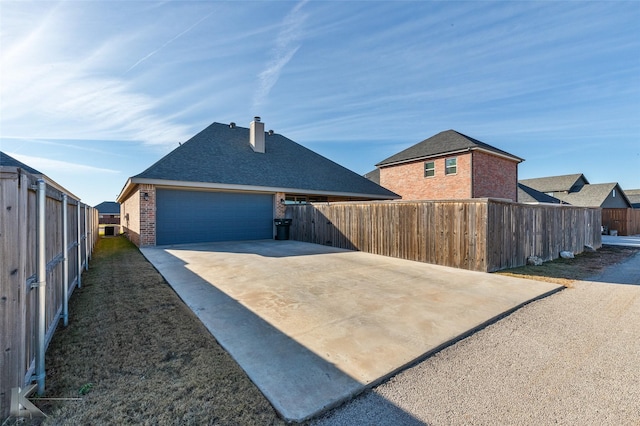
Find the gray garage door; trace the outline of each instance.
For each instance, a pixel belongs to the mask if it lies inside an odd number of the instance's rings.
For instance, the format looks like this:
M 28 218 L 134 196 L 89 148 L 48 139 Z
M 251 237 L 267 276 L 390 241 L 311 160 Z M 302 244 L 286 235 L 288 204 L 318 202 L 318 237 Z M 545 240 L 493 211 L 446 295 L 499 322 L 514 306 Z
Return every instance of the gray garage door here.
M 273 195 L 263 194 L 193 191 L 158 189 L 156 193 L 156 241 L 157 245 L 203 242 L 263 239 L 273 239 Z

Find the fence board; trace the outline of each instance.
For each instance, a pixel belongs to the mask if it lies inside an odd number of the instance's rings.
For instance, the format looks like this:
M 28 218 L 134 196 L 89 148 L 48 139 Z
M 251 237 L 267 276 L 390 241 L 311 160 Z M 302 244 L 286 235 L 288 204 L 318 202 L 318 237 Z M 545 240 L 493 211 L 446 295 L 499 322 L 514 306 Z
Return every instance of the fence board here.
M 38 292 L 30 288 L 36 272 L 36 192 L 33 187 L 37 178 L 22 170 L 3 166 L 0 170 L 0 201 L 1 205 L 0 236 L 0 257 L 2 264 L 0 271 L 0 333 L 2 344 L 0 358 L 0 419 L 9 416 L 11 388 L 24 386 L 31 382 L 34 371 L 37 333 Z M 74 289 L 80 273 L 77 263 L 78 224 L 76 210 L 78 201 L 71 200 L 68 209 L 68 247 L 62 247 L 62 193 L 47 186 L 45 201 L 45 239 L 46 285 L 45 308 L 46 346 L 50 342 L 61 314 L 63 299 L 63 258 L 66 250 L 69 257 L 69 288 Z M 89 250 L 84 252 L 82 261 L 86 263 L 87 259 L 97 239 L 97 210 L 85 205 L 88 214 L 86 227 L 82 219 L 81 224 Z
M 567 206 L 527 205 L 488 199 L 446 201 L 317 203 L 309 205 L 287 206 L 287 217 L 292 218 L 291 239 L 369 252 L 382 255 L 479 271 L 492 271 L 524 265 L 528 256 L 535 255 L 547 260 L 557 258 L 561 249 L 581 253 L 587 243 L 595 248 L 601 247 L 600 226 L 600 209 L 595 209 Z
M 619 209 L 607 208 L 602 210 L 602 225 L 606 227 L 609 230 L 616 230 L 620 236 L 627 236 L 640 234 L 640 209 Z

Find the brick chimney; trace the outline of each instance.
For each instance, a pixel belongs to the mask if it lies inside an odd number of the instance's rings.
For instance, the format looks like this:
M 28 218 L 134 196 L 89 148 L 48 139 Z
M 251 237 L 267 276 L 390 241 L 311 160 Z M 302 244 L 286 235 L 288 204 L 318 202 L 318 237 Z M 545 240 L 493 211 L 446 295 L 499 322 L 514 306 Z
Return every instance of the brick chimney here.
M 265 142 L 264 123 L 262 123 L 260 117 L 256 116 L 250 124 L 250 143 L 252 148 L 255 152 L 264 153 L 265 151 Z

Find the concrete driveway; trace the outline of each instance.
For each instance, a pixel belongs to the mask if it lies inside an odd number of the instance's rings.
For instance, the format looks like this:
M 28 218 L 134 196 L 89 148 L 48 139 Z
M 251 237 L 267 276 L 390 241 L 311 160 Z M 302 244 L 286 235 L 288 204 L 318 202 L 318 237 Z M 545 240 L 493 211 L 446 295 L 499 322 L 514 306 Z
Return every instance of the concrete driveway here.
M 640 235 L 628 236 L 618 236 L 602 235 L 602 244 L 609 245 L 613 245 L 633 247 L 640 247 Z
M 293 241 L 254 241 L 199 244 L 145 248 L 141 250 L 220 343 L 234 358 L 282 416 L 288 421 L 302 421 L 337 405 L 421 359 L 535 298 L 550 294 L 562 288 L 554 284 L 474 272 Z

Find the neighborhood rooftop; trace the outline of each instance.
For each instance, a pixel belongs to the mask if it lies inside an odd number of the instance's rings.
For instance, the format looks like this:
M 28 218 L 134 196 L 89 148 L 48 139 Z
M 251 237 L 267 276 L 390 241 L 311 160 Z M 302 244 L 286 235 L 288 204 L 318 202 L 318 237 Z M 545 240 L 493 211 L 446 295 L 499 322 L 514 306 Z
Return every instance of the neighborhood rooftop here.
M 454 130 L 448 130 L 439 133 L 400 152 L 375 165 L 379 167 L 409 161 L 414 161 L 444 154 L 467 151 L 475 149 L 480 149 L 521 162 L 523 159 L 473 138 L 465 135 Z
M 520 183 L 543 193 L 550 192 L 567 191 L 571 191 L 582 178 L 585 184 L 589 184 L 589 183 L 582 173 L 573 174 L 529 179 L 519 180 Z
M 15 167 L 20 168 L 34 175 L 44 175 L 41 172 L 19 161 L 5 153 L 0 151 L 0 166 L 4 166 Z

